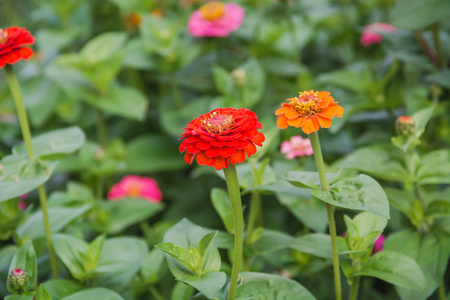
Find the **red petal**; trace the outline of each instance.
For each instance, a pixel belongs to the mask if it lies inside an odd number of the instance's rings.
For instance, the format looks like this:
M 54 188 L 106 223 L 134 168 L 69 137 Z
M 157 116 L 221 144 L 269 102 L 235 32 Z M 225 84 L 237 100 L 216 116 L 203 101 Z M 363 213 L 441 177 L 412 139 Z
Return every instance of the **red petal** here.
M 189 153 L 185 153 L 184 158 L 185 162 L 189 164 L 190 164 L 194 161 L 195 157 L 195 155 Z
M 246 153 L 242 150 L 237 150 L 236 153 L 229 158 L 231 163 L 234 164 L 244 162 L 246 157 L 245 154 Z
M 265 138 L 265 136 L 260 132 L 258 132 L 258 133 L 252 141 L 252 142 L 258 146 L 262 146 L 262 142 L 264 142 Z
M 203 141 L 199 142 L 198 142 L 194 145 L 198 148 L 202 150 L 205 150 L 210 148 L 212 146 L 208 143 Z
M 252 143 L 248 143 L 250 144 L 248 146 L 244 148 L 244 150 L 246 153 L 248 157 L 249 157 L 254 154 L 255 154 L 257 150 L 256 146 Z
M 222 149 L 221 148 L 213 147 L 208 149 L 204 152 L 206 156 L 211 157 L 216 157 L 220 155 Z
M 210 158 L 206 156 L 203 152 L 199 152 L 197 155 L 197 160 L 198 164 L 203 165 L 212 166 L 214 164 L 215 160 L 215 158 Z
M 232 155 L 236 152 L 236 149 L 231 147 L 223 147 L 221 151 L 220 156 L 226 158 Z

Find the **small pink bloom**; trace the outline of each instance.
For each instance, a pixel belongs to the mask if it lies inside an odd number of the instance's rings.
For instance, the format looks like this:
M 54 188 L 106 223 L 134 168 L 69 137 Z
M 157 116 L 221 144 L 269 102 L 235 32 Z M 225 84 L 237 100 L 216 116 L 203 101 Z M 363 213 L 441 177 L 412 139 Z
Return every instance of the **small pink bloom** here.
M 12 274 L 15 275 L 20 276 L 24 274 L 25 273 L 23 269 L 17 268 L 15 269 L 13 269 Z
M 235 3 L 231 3 L 225 4 L 219 1 L 213 1 L 207 3 L 192 13 L 188 22 L 188 32 L 195 37 L 227 37 L 232 31 L 236 31 L 241 25 L 245 16 L 245 12 L 242 7 Z
M 292 137 L 291 137 L 290 141 L 284 141 L 281 145 L 281 153 L 285 154 L 286 158 L 289 159 L 294 159 L 295 157 L 302 156 L 309 156 L 313 154 L 313 151 L 310 140 L 308 138 L 304 138 L 300 136 L 294 136 Z
M 385 236 L 381 234 L 375 242 L 373 248 L 372 255 L 374 255 L 374 254 L 384 250 L 384 248 Z
M 385 23 L 382 23 L 376 22 L 371 24 L 364 27 L 364 30 L 360 40 L 361 45 L 365 47 L 370 46 L 368 45 L 374 44 L 381 43 L 383 39 L 382 35 L 379 33 L 392 33 L 397 31 L 397 28 L 389 24 Z
M 123 177 L 121 181 L 114 185 L 109 192 L 107 196 L 109 200 L 113 201 L 125 198 L 142 198 L 148 201 L 156 203 L 160 202 L 162 199 L 162 194 L 159 188 L 157 183 L 153 178 L 143 177 L 132 175 L 127 176 Z
M 19 199 L 18 208 L 23 211 L 26 209 L 27 205 L 24 200 L 25 199 L 27 198 L 29 194 L 27 193 L 28 194 L 21 195 Z

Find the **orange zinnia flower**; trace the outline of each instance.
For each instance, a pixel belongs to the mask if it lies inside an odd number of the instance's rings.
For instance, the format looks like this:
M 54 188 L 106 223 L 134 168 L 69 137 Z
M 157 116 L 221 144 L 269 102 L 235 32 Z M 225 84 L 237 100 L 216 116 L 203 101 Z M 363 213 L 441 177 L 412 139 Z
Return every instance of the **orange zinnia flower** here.
M 265 139 L 264 135 L 257 130 L 262 128 L 262 124 L 257 119 L 256 114 L 248 109 L 219 108 L 212 111 L 210 113 L 204 114 L 193 120 L 184 128 L 185 132 L 179 136 L 183 141 L 179 148 L 180 152 L 186 151 L 184 158 L 186 163 L 190 164 L 196 159 L 200 165 L 214 166 L 218 170 L 224 168 L 228 168 L 230 162 L 234 164 L 243 162 L 246 158 L 256 153 L 257 149 L 256 146 L 262 146 L 262 143 Z
M 283 130 L 289 126 L 300 127 L 307 134 L 317 131 L 321 128 L 329 128 L 332 124 L 331 120 L 334 116 L 341 117 L 344 111 L 342 107 L 338 105 L 330 93 L 325 91 L 317 92 L 311 91 L 300 92 L 298 97 L 287 99 L 287 103 L 282 103 L 280 108 L 274 112 L 278 116 L 277 121 L 277 126 Z

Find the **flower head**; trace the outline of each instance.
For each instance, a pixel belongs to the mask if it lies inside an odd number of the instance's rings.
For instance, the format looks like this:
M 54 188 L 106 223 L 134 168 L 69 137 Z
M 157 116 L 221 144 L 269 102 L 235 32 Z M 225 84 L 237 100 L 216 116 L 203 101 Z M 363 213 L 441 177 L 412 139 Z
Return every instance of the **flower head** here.
M 262 146 L 262 143 L 265 139 L 264 135 L 257 130 L 262 128 L 262 124 L 257 119 L 256 114 L 245 108 L 240 109 L 226 108 L 220 108 L 212 111 L 210 113 L 204 114 L 193 120 L 184 128 L 185 132 L 179 136 L 183 141 L 179 148 L 180 152 L 186 152 L 184 158 L 186 163 L 190 164 L 196 159 L 200 165 L 214 166 L 218 170 L 229 167 L 229 162 L 234 164 L 243 162 L 246 158 L 256 153 L 256 146 Z
M 25 201 L 24 201 L 28 196 L 29 194 L 27 193 L 25 194 L 20 196 L 18 206 L 19 209 L 23 211 L 26 209 L 27 205 Z
M 371 24 L 364 27 L 364 30 L 360 40 L 361 45 L 365 47 L 370 46 L 368 45 L 374 44 L 381 43 L 383 39 L 382 35 L 379 33 L 392 33 L 397 31 L 396 27 L 386 23 L 382 23 L 376 22 Z
M 373 256 L 376 253 L 384 250 L 385 237 L 384 235 L 380 235 L 375 242 L 373 247 L 372 254 Z
M 311 91 L 300 92 L 298 97 L 287 99 L 287 103 L 282 103 L 280 108 L 274 112 L 278 116 L 277 121 L 277 126 L 283 130 L 289 126 L 300 127 L 307 134 L 317 131 L 321 128 L 329 128 L 332 124 L 331 119 L 335 116 L 341 117 L 344 111 L 342 107 L 338 105 L 330 93 L 325 91 L 317 92 Z
M 410 116 L 406 115 L 402 116 L 400 116 L 397 118 L 395 126 L 396 126 L 396 131 L 397 135 L 404 136 L 410 136 L 414 131 L 415 127 L 415 123 L 414 119 Z
M 4 29 L 0 29 L 0 68 L 4 67 L 6 63 L 13 64 L 17 62 L 22 59 L 28 60 L 33 54 L 32 48 L 22 46 L 26 45 L 30 45 L 34 43 L 34 37 L 25 28 L 11 27 Z
M 125 198 L 142 198 L 148 201 L 157 203 L 162 200 L 162 194 L 159 188 L 157 183 L 154 179 L 146 177 L 142 177 L 134 175 L 129 175 L 122 178 L 123 179 L 113 186 L 107 195 L 108 199 L 113 201 Z
M 18 268 L 12 270 L 9 276 L 9 283 L 14 289 L 18 291 L 23 290 L 27 283 L 29 278 L 29 276 L 25 270 Z
M 225 4 L 219 1 L 213 1 L 207 3 L 200 7 L 200 9 L 192 13 L 188 22 L 188 32 L 195 37 L 227 37 L 232 31 L 236 31 L 242 24 L 245 14 L 244 8 L 235 3 L 231 3 Z
M 308 138 L 304 138 L 300 136 L 294 136 L 290 138 L 290 141 L 284 141 L 281 145 L 281 153 L 285 154 L 286 158 L 289 159 L 294 159 L 295 157 L 302 156 L 309 156 L 313 154 L 313 151 L 310 140 Z

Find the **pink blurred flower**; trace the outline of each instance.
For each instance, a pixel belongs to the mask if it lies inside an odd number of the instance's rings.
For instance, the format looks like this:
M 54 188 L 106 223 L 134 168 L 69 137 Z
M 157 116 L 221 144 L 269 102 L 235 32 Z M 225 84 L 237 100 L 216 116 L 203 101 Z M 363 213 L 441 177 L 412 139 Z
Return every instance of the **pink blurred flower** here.
M 313 151 L 310 140 L 308 138 L 304 138 L 300 136 L 294 136 L 292 137 L 291 137 L 290 141 L 284 141 L 281 145 L 281 153 L 285 154 L 286 158 L 289 159 L 294 159 L 295 157 L 302 156 L 309 156 L 313 154 Z
M 23 211 L 26 209 L 27 205 L 24 200 L 25 199 L 27 198 L 29 194 L 27 193 L 28 194 L 21 195 L 19 199 L 18 208 Z
M 383 39 L 382 35 L 379 33 L 392 33 L 397 31 L 397 28 L 395 26 L 385 23 L 376 22 L 371 24 L 364 27 L 364 30 L 360 40 L 361 45 L 365 47 L 370 46 L 368 45 L 374 44 L 381 43 Z
M 134 175 L 129 175 L 123 177 L 121 181 L 120 181 L 112 187 L 107 196 L 109 200 L 113 201 L 125 198 L 142 198 L 148 201 L 156 203 L 160 202 L 162 199 L 162 194 L 159 188 L 157 183 L 154 179 L 146 177 L 142 177 Z
M 232 31 L 236 31 L 241 25 L 245 16 L 245 12 L 242 7 L 235 3 L 231 3 L 225 4 L 219 1 L 213 1 L 207 3 L 200 7 L 200 9 L 192 13 L 188 22 L 188 32 L 195 37 L 227 37 Z
M 375 242 L 373 247 L 372 254 L 370 255 L 374 255 L 374 254 L 384 250 L 385 235 L 380 235 L 376 241 Z

